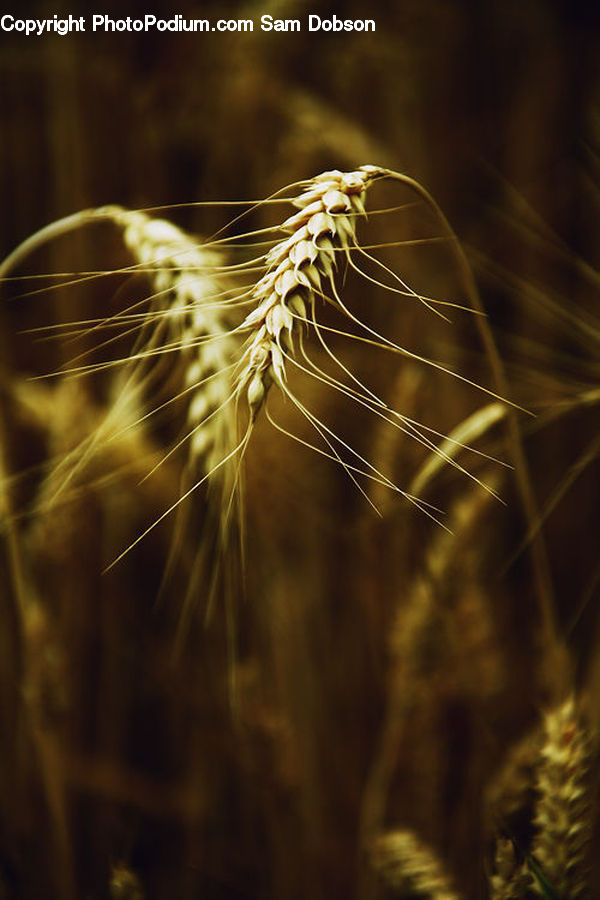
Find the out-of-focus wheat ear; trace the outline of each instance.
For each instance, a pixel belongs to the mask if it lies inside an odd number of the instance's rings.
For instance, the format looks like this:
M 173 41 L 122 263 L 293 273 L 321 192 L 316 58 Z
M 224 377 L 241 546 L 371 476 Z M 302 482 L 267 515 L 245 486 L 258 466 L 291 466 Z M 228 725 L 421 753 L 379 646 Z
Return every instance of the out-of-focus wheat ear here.
M 588 891 L 589 859 L 593 823 L 592 812 L 591 770 L 593 743 L 576 698 L 572 695 L 544 716 L 544 739 L 536 773 L 537 800 L 534 813 L 536 833 L 532 846 L 532 853 L 544 876 L 558 896 L 572 899 L 586 896 Z M 537 887 L 538 893 L 543 894 L 543 888 Z
M 444 866 L 431 849 L 426 846 L 409 830 L 397 830 L 386 834 L 377 839 L 373 847 L 372 860 L 376 869 L 388 884 L 395 889 L 409 891 L 411 895 L 426 900 L 460 900 L 460 895 L 454 888 L 449 877 L 444 870 Z
M 157 309 L 167 313 L 153 319 L 157 327 L 164 331 L 169 349 L 177 349 L 185 359 L 185 372 L 183 389 L 188 400 L 187 428 L 189 433 L 189 461 L 194 472 L 210 473 L 235 445 L 236 419 L 232 399 L 231 369 L 238 350 L 238 340 L 232 331 L 226 304 L 221 302 L 225 289 L 222 278 L 216 274 L 223 261 L 221 254 L 207 248 L 167 220 L 152 218 L 140 211 L 114 210 L 113 219 L 123 230 L 124 242 L 141 267 L 148 270 L 154 290 L 149 318 L 150 324 Z
M 170 222 L 151 218 L 142 212 L 124 210 L 114 213 L 114 221 L 123 228 L 124 242 L 141 267 L 150 277 L 155 294 L 151 299 L 148 321 L 155 346 L 165 340 L 170 357 L 179 357 L 183 362 L 183 378 L 177 392 L 187 400 L 187 415 L 181 444 L 187 444 L 187 464 L 181 481 L 180 496 L 185 499 L 204 479 L 207 487 L 201 522 L 193 518 L 198 511 L 193 504 L 182 503 L 178 508 L 173 539 L 163 578 L 163 586 L 169 584 L 189 530 L 202 530 L 193 557 L 189 562 L 189 579 L 182 595 L 176 650 L 187 632 L 200 595 L 203 599 L 205 618 L 210 616 L 217 595 L 222 596 L 228 625 L 227 650 L 231 685 L 235 681 L 236 650 L 234 609 L 239 591 L 240 543 L 243 526 L 241 472 L 234 453 L 238 440 L 237 412 L 233 370 L 240 352 L 239 339 L 232 317 L 226 280 L 221 273 L 224 261 L 222 253 L 208 248 Z M 236 688 L 230 687 L 232 699 Z
M 491 900 L 525 900 L 533 880 L 525 862 L 518 860 L 513 843 L 509 838 L 499 837 L 496 842 L 494 858 L 494 870 L 489 879 L 490 896 Z
M 140 880 L 136 874 L 127 866 L 123 863 L 119 863 L 113 867 L 111 874 L 110 883 L 109 887 L 111 900 L 143 900 L 144 896 Z

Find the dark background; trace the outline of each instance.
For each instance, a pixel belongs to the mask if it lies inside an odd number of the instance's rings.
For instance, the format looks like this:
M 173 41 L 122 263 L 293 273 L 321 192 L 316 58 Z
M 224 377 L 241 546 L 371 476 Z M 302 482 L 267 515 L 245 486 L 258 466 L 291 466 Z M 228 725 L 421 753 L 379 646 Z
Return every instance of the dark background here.
M 453 540 L 414 512 L 388 505 L 377 521 L 339 473 L 262 425 L 247 459 L 248 565 L 243 599 L 237 598 L 239 698 L 231 710 L 227 626 L 219 615 L 205 628 L 201 614 L 181 653 L 172 655 L 186 571 L 167 597 L 158 598 L 171 532 L 160 528 L 115 574 L 100 576 L 112 552 L 171 502 L 181 476 L 174 460 L 155 487 L 139 489 L 136 472 L 97 486 L 119 461 L 107 455 L 73 498 L 50 516 L 23 516 L 50 476 L 8 480 L 77 444 L 107 401 L 107 384 L 52 386 L 23 400 L 27 377 L 55 370 L 69 356 L 64 347 L 34 342 L 23 329 L 91 316 L 132 289 L 117 279 L 18 299 L 16 283 L 6 282 L 0 317 L 6 483 L 24 560 L 30 607 L 20 620 L 14 582 L 3 584 L 0 897 L 56 897 L 241 898 L 383 897 L 369 861 L 371 832 L 400 824 L 413 828 L 438 851 L 466 897 L 485 897 L 493 832 L 483 798 L 510 745 L 535 721 L 550 692 L 525 518 L 512 473 L 497 476 L 505 506 L 482 500 L 463 479 L 444 477 L 425 498 L 449 511 Z M 115 203 L 134 209 L 183 204 L 169 213 L 179 225 L 204 235 L 224 226 L 230 211 L 193 202 L 257 199 L 324 170 L 373 163 L 408 173 L 431 190 L 469 255 L 506 371 L 511 399 L 538 415 L 520 418 L 535 504 L 549 513 L 542 528 L 560 633 L 568 642 L 580 688 L 597 707 L 596 616 L 599 577 L 597 548 L 600 207 L 600 20 L 593 4 L 512 0 L 311 5 L 285 0 L 273 4 L 205 3 L 176 9 L 186 18 L 305 18 L 311 13 L 377 20 L 377 33 L 92 34 L 40 37 L 0 35 L 0 255 L 46 224 L 81 209 Z M 356 353 L 352 363 L 407 413 L 446 433 L 485 400 L 410 363 L 403 368 Z M 373 313 L 426 354 L 445 356 L 464 375 L 495 388 L 477 330 L 461 317 L 452 331 L 373 298 Z M 128 261 L 114 234 L 88 228 L 34 255 L 18 274 L 116 268 Z M 379 435 L 376 426 L 319 395 L 312 397 L 365 452 L 387 456 L 395 476 L 405 484 L 423 462 L 423 452 Z M 454 298 L 462 292 L 451 257 L 432 248 L 399 261 L 423 291 Z M 12 12 L 17 17 L 93 14 L 76 5 Z M 176 14 L 170 9 L 104 6 L 112 17 Z M 416 236 L 433 227 L 422 208 L 404 229 Z M 507 459 L 504 437 L 486 434 L 483 449 Z M 348 286 L 358 302 L 372 303 L 361 286 Z M 159 448 L 171 439 L 168 431 L 148 437 Z M 246 221 L 255 228 L 266 222 L 260 210 Z M 412 699 L 398 714 L 398 694 Z

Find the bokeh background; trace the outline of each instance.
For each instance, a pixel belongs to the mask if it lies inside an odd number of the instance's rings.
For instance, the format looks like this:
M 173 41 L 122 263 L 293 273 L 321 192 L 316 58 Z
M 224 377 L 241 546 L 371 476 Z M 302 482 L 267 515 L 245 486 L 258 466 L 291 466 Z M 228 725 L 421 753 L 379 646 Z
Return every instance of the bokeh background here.
M 534 723 L 554 690 L 538 601 L 541 574 L 593 722 L 598 704 L 598 473 L 600 194 L 600 15 L 592 4 L 531 0 L 317 4 L 263 3 L 220 2 L 177 7 L 186 18 L 302 18 L 314 13 L 377 20 L 376 34 L 93 34 L 34 37 L 0 34 L 0 253 L 3 257 L 38 228 L 78 210 L 113 203 L 132 208 L 174 207 L 161 213 L 194 233 L 207 236 L 227 224 L 232 209 L 194 202 L 257 200 L 322 170 L 372 163 L 408 173 L 427 187 L 451 222 L 469 258 L 502 360 L 510 399 L 536 415 L 518 417 L 537 519 L 527 522 L 514 472 L 472 457 L 464 465 L 499 491 L 501 504 L 464 477 L 444 470 L 425 486 L 425 499 L 446 511 L 451 535 L 384 492 L 371 494 L 383 511 L 379 519 L 341 471 L 259 422 L 246 461 L 246 584 L 235 598 L 235 651 L 227 615 L 219 608 L 204 622 L 202 582 L 198 588 L 198 611 L 182 644 L 176 636 L 200 529 L 181 538 L 179 570 L 161 591 L 174 528 L 166 521 L 117 568 L 102 576 L 106 563 L 176 496 L 181 476 L 177 454 L 144 485 L 140 447 L 120 446 L 89 464 L 67 499 L 42 516 L 32 513 L 41 494 L 52 492 L 52 461 L 90 433 L 111 397 L 109 379 L 29 381 L 55 371 L 73 355 L 64 342 L 38 341 L 27 329 L 96 316 L 148 290 L 146 281 L 117 275 L 61 290 L 31 279 L 3 284 L 0 318 L 4 519 L 0 640 L 0 897 L 15 898 L 371 898 L 388 896 L 368 853 L 373 837 L 393 825 L 411 828 L 434 848 L 466 898 L 486 897 L 495 820 L 487 800 L 508 750 Z M 396 341 L 448 365 L 491 390 L 498 390 L 474 317 L 457 314 L 450 324 L 349 277 L 348 296 Z M 342 347 L 351 366 L 402 412 L 446 434 L 490 398 L 415 363 Z M 405 488 L 426 462 L 424 448 L 386 431 L 329 392 L 312 389 L 312 406 Z M 110 227 L 87 227 L 33 254 L 18 275 L 115 269 L 131 262 Z M 423 293 L 465 301 L 455 259 L 445 246 L 429 243 L 406 251 L 390 249 L 386 260 Z M 364 239 L 381 242 L 440 235 L 439 222 L 421 205 L 374 221 Z M 504 422 L 479 435 L 477 448 L 513 463 Z M 174 442 L 172 422 L 145 435 L 144 454 L 160 454 Z M 110 16 L 173 15 L 171 8 L 104 5 Z M 14 15 L 90 15 L 78 2 L 65 9 L 38 4 Z M 381 207 L 415 200 L 409 191 L 391 187 L 379 197 Z M 243 227 L 261 227 L 270 219 L 257 209 Z

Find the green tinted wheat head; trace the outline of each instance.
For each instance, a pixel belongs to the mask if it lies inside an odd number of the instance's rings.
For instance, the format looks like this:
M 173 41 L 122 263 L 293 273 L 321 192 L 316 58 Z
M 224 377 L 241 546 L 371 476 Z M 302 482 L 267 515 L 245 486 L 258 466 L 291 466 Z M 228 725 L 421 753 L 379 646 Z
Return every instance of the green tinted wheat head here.
M 537 833 L 533 843 L 533 856 L 542 869 L 543 874 L 560 896 L 573 899 L 588 895 L 588 866 L 592 835 L 591 742 L 587 729 L 584 725 L 575 699 L 571 696 L 559 706 L 547 712 L 544 718 L 545 739 L 537 769 L 536 782 L 538 797 L 534 817 Z
M 489 900 L 528 900 L 535 895 L 551 900 L 574 900 L 591 897 L 590 888 L 591 853 L 594 822 L 594 793 L 592 787 L 593 744 L 576 699 L 571 696 L 544 715 L 536 769 L 529 774 L 538 795 L 530 824 L 533 831 L 531 841 L 506 837 L 506 822 L 500 822 L 501 833 L 495 836 L 493 866 L 488 878 Z M 372 858 L 374 866 L 392 887 L 418 897 L 446 900 L 460 899 L 444 871 L 443 863 L 412 831 L 400 830 L 383 834 L 374 844 Z M 519 781 L 518 792 L 526 804 L 525 792 Z M 530 737 L 528 747 L 535 747 Z
M 590 896 L 591 849 L 594 826 L 594 793 L 592 773 L 596 747 L 581 711 L 580 701 L 572 694 L 559 704 L 545 711 L 540 728 L 525 737 L 509 754 L 506 765 L 497 778 L 490 795 L 497 830 L 494 871 L 489 880 L 491 897 L 496 900 L 521 900 L 534 894 L 547 898 L 576 899 Z M 512 821 L 517 815 L 524 821 L 527 816 L 531 837 L 512 835 L 514 842 L 505 836 L 513 831 Z

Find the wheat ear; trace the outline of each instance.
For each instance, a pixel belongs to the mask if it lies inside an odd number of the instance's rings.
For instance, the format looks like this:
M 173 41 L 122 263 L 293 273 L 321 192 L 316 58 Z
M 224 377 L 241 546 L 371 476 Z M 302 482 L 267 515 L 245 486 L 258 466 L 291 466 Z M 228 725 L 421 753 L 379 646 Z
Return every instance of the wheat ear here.
M 123 228 L 124 242 L 140 266 L 150 270 L 155 292 L 153 307 L 167 311 L 164 317 L 170 341 L 167 348 L 180 350 L 186 361 L 184 392 L 188 397 L 189 460 L 196 470 L 211 472 L 233 446 L 236 432 L 235 415 L 231 407 L 232 387 L 230 373 L 238 342 L 232 334 L 222 301 L 223 286 L 215 271 L 222 262 L 220 254 L 204 247 L 176 226 L 164 219 L 154 219 L 142 212 L 114 209 L 112 219 Z
M 533 855 L 547 880 L 560 897 L 577 898 L 585 895 L 587 889 L 589 853 L 592 834 L 592 809 L 590 783 L 591 755 L 591 742 L 587 729 L 583 723 L 575 698 L 571 696 L 559 706 L 546 714 L 544 720 L 545 738 L 537 771 L 537 785 L 538 797 L 534 817 L 537 833 L 532 845 Z
M 285 354 L 293 349 L 293 335 L 299 320 L 306 320 L 308 308 L 312 308 L 316 295 L 323 296 L 323 283 L 333 284 L 336 256 L 340 250 L 347 253 L 355 243 L 357 217 L 365 214 L 364 200 L 367 188 L 379 171 L 374 166 L 365 166 L 353 172 L 328 171 L 304 184 L 305 190 L 290 202 L 301 210 L 284 221 L 280 229 L 290 235 L 275 245 L 266 256 L 267 272 L 253 288 L 250 299 L 255 305 L 242 324 L 241 329 L 251 331 L 238 380 L 237 391 L 246 393 L 253 420 L 258 415 L 272 382 L 284 389 L 286 377 Z
M 427 900 L 460 900 L 460 896 L 452 886 L 449 878 L 445 873 L 443 865 L 431 850 L 422 843 L 410 830 L 398 830 L 381 836 L 375 844 L 373 858 L 376 868 L 393 888 L 409 890 L 413 894 Z
M 156 353 L 184 352 L 187 361 L 186 392 L 191 395 L 188 409 L 191 443 L 190 460 L 209 472 L 213 470 L 216 458 L 221 462 L 232 443 L 231 435 L 235 430 L 234 416 L 216 415 L 232 398 L 229 374 L 237 344 L 224 314 L 222 285 L 213 272 L 222 260 L 213 250 L 209 250 L 171 223 L 162 219 L 153 219 L 141 211 L 130 211 L 115 204 L 81 211 L 47 225 L 24 241 L 0 263 L 0 281 L 42 245 L 85 225 L 108 220 L 122 228 L 125 244 L 137 260 L 137 270 L 150 270 L 154 280 L 155 294 L 147 323 L 165 322 L 172 343 L 155 350 L 163 329 L 155 327 L 150 347 L 146 346 L 135 358 L 154 357 Z

